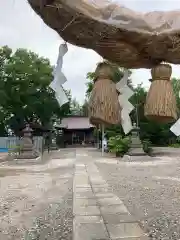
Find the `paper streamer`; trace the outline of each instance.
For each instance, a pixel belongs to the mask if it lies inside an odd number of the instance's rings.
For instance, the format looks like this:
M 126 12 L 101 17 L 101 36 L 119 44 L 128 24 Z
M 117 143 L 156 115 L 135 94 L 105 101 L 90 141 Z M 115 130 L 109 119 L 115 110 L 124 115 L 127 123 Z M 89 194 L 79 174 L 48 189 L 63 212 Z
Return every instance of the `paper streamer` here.
M 123 108 L 121 114 L 121 118 L 124 134 L 125 132 L 125 135 L 129 133 L 132 129 L 132 123 L 128 112 L 124 109 Z
M 172 124 L 172 128 L 171 126 L 170 130 L 172 132 L 178 137 L 180 136 L 180 117 L 173 126 Z M 179 93 L 179 99 L 180 97 L 180 91 Z
M 60 107 L 69 101 L 67 96 L 62 86 L 67 80 L 65 76 L 62 72 L 63 60 L 64 55 L 68 52 L 68 49 L 67 44 L 61 44 L 59 48 L 59 52 L 56 67 L 54 69 L 53 74 L 54 78 L 50 85 L 50 89 L 51 88 L 55 91 L 55 95 Z
M 128 82 L 128 71 L 125 71 L 123 78 L 116 84 L 116 88 L 120 93 L 119 98 L 118 96 L 119 102 L 122 108 L 121 113 L 121 118 L 123 130 L 125 134 L 128 134 L 133 128 L 131 120 L 129 115 L 132 111 L 134 108 L 134 106 L 128 101 L 131 96 L 133 96 L 134 92 L 129 88 L 127 84 Z
M 127 70 L 126 72 L 125 70 L 124 75 L 121 79 L 116 85 L 117 90 L 119 90 L 119 91 L 124 87 L 127 85 L 128 77 L 129 75 Z
M 61 106 L 65 104 L 69 101 L 62 87 L 61 87 L 60 91 L 62 92 L 60 94 L 56 93 L 55 94 L 57 100 L 59 104 L 59 106 Z
M 125 96 L 121 95 L 120 94 L 118 98 L 121 105 L 122 109 L 125 109 L 128 113 L 129 114 L 133 111 L 134 107 L 128 100 Z
M 170 131 L 174 133 L 177 137 L 180 136 L 180 119 L 178 119 L 174 125 L 170 128 Z

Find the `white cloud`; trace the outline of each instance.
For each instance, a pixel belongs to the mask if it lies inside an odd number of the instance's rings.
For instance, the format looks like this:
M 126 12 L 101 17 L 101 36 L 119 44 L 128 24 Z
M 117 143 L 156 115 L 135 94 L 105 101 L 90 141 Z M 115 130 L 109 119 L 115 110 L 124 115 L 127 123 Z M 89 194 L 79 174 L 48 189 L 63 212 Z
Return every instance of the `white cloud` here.
M 3 1 L 2 1 L 0 11 L 0 46 L 5 45 L 9 45 L 14 50 L 17 48 L 27 48 L 37 53 L 42 56 L 49 58 L 52 64 L 55 64 L 58 52 L 59 45 L 62 40 L 57 33 L 45 25 L 41 19 L 34 12 L 29 6 L 26 0 L 9 0 Z M 99 55 L 92 51 L 69 45 L 69 51 L 65 57 L 63 69 L 69 81 L 65 85 L 66 88 L 71 89 L 74 97 L 81 101 L 84 99 L 86 76 L 87 72 L 94 70 L 97 63 L 101 58 Z M 113 2 L 118 2 L 134 10 L 143 12 L 157 10 L 169 10 L 176 9 L 178 1 L 168 0 L 145 0 L 117 0 Z M 138 84 L 142 82 L 145 86 L 149 86 L 150 71 L 145 69 L 141 69 L 137 70 L 133 70 L 132 79 L 134 84 Z M 180 72 L 178 66 L 173 66 L 173 76 L 180 77 Z

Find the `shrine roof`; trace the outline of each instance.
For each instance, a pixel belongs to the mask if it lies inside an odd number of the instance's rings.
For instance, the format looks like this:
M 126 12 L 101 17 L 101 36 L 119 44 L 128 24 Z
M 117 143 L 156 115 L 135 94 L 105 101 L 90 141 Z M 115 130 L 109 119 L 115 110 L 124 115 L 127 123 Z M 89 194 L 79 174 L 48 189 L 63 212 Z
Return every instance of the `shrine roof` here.
M 87 129 L 94 128 L 94 127 L 90 122 L 88 117 L 76 116 L 71 116 L 69 117 L 64 118 L 61 120 L 61 124 L 57 125 L 56 126 L 56 127 L 61 128 L 70 129 L 68 130 L 75 129 Z

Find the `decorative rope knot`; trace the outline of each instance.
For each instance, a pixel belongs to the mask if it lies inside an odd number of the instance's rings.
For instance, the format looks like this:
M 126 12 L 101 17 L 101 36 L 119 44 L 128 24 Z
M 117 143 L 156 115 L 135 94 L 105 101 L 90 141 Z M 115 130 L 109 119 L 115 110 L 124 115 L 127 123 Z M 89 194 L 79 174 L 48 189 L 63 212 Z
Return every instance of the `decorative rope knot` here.
M 151 73 L 153 81 L 156 80 L 167 80 L 169 81 L 171 77 L 172 71 L 172 67 L 168 64 L 161 64 L 157 66 L 153 68 L 152 67 Z
M 161 81 L 163 80 L 166 81 L 170 81 L 170 78 L 169 77 L 161 76 L 160 78 L 160 75 L 157 79 L 157 77 L 153 79 L 151 79 L 151 82 L 156 81 L 162 80 Z
M 112 81 L 107 75 L 101 74 L 97 76 L 94 78 L 94 83 L 98 81 L 106 81 L 104 80 Z
M 96 72 L 95 70 L 95 75 L 94 82 L 95 82 L 100 79 L 106 79 L 114 81 L 113 80 L 113 70 L 111 66 L 107 63 L 103 62 L 104 63 L 100 63 L 97 67 Z

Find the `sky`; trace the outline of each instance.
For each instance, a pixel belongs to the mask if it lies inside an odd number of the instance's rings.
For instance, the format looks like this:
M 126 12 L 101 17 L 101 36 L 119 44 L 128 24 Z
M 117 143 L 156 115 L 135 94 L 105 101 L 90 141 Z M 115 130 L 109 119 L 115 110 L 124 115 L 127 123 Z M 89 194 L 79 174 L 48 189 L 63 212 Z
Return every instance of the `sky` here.
M 26 0 L 0 0 L 0 46 L 7 45 L 14 50 L 18 48 L 25 48 L 39 54 L 39 55 L 50 59 L 51 63 L 54 65 L 57 59 L 58 51 L 59 46 L 63 41 L 57 33 L 44 24 L 40 17 L 32 10 Z M 73 96 L 81 103 L 84 101 L 86 88 L 85 83 L 87 82 L 86 77 L 87 72 L 94 71 L 98 62 L 102 60 L 101 56 L 94 52 L 95 51 L 85 49 L 70 45 L 68 44 L 69 50 L 64 59 L 63 71 L 68 80 L 64 85 L 65 88 L 71 90 Z M 144 12 L 159 10 L 163 11 L 176 10 L 179 0 L 127 0 L 112 0 L 112 2 L 116 2 L 137 11 Z M 142 83 L 147 89 L 149 86 L 150 70 L 146 69 L 133 70 L 131 78 L 134 85 Z M 172 65 L 173 69 L 173 75 L 171 76 L 180 78 L 180 67 Z

